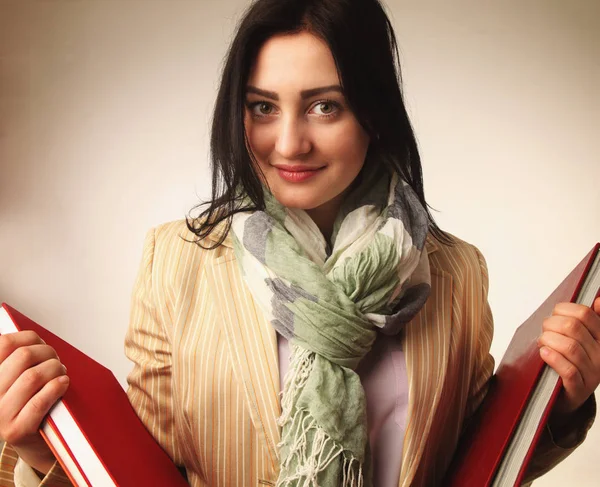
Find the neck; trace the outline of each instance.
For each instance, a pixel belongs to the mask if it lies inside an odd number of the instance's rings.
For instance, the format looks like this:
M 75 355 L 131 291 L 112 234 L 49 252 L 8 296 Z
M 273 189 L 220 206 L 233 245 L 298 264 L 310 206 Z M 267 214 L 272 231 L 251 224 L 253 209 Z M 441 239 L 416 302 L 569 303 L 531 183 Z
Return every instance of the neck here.
M 359 183 L 359 176 L 344 191 L 332 199 L 321 205 L 312 209 L 305 209 L 306 212 L 319 228 L 329 246 L 331 247 L 331 240 L 334 224 L 339 211 L 345 198 Z
M 321 208 L 317 208 L 319 209 L 305 210 L 312 220 L 313 220 L 320 230 L 328 244 L 331 245 L 331 238 L 333 231 L 333 227 L 335 220 L 335 214 L 332 218 L 331 215 L 326 212 L 321 210 Z
M 346 195 L 347 191 L 344 191 L 333 199 L 315 208 L 305 210 L 306 212 L 318 227 L 329 245 L 331 246 L 331 240 L 334 224 L 338 213 L 341 207 L 343 201 Z

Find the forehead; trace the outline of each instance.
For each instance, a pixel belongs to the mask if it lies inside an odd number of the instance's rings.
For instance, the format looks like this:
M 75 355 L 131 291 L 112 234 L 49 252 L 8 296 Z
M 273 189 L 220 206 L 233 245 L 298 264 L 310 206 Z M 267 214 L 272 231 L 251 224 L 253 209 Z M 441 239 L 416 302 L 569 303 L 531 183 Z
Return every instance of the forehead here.
M 259 88 L 276 91 L 281 93 L 297 91 L 326 85 L 339 84 L 339 79 L 334 59 L 328 46 L 323 40 L 307 32 L 294 33 L 296 34 L 277 35 L 267 40 L 260 49 L 249 76 L 249 84 Z

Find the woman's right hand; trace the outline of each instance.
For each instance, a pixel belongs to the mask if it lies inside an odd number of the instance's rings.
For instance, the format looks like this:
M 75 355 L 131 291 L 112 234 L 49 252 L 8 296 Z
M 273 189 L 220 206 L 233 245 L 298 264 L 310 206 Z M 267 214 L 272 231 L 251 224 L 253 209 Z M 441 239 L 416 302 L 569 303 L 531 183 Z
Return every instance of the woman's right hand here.
M 35 332 L 29 331 L 0 335 L 0 437 L 13 447 L 21 459 L 35 469 L 46 474 L 55 462 L 55 457 L 39 433 L 39 426 L 53 404 L 63 396 L 69 386 L 65 368 L 60 362 L 54 349 L 46 344 Z

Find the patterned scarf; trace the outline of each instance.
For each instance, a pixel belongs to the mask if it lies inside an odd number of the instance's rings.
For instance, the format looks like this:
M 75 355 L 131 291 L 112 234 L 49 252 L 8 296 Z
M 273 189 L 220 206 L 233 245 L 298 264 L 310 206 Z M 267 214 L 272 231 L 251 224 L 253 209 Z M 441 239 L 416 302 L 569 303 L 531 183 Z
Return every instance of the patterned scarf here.
M 424 248 L 428 225 L 427 215 L 412 188 L 395 175 L 391 176 L 365 166 L 353 190 L 348 194 L 334 224 L 331 250 L 319 229 L 305 211 L 283 207 L 265 187 L 266 210 L 234 214 L 232 225 L 235 254 L 245 281 L 259 305 L 276 330 L 290 341 L 291 353 L 290 368 L 285 378 L 281 404 L 282 441 L 279 445 L 280 470 L 277 486 L 328 487 L 371 487 L 371 463 L 368 441 L 365 393 L 355 369 L 371 348 L 378 331 L 388 335 L 399 334 L 404 324 L 413 318 L 426 301 L 430 291 L 429 262 Z

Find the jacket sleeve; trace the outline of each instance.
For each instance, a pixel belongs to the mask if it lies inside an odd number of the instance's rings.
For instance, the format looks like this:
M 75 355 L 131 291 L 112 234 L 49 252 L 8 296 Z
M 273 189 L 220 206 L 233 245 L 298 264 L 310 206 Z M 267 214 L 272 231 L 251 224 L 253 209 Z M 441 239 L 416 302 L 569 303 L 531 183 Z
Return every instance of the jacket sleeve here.
M 533 480 L 546 473 L 572 453 L 584 440 L 594 420 L 596 412 L 596 404 L 594 394 L 588 400 L 573 417 L 570 427 L 564 429 L 568 432 L 560 437 L 554 434 L 547 425 L 537 446 L 527 470 L 523 486 L 530 486 Z M 489 353 L 493 331 L 493 322 L 491 310 L 487 299 L 489 279 L 486 262 L 480 251 L 476 249 L 482 274 L 483 292 L 483 304 L 482 330 L 478 344 L 472 383 L 466 413 L 467 422 L 482 402 L 488 389 L 489 383 L 494 367 L 494 359 Z
M 495 362 L 490 350 L 494 331 L 494 327 L 492 314 L 488 299 L 489 279 L 486 261 L 480 251 L 475 247 L 473 247 L 478 258 L 481 275 L 482 294 L 481 299 L 481 318 L 475 346 L 475 355 L 473 364 L 472 377 L 466 408 L 465 417 L 465 425 L 471 419 L 483 400 L 488 390 L 489 385 L 489 381 L 493 374 Z
M 529 486 L 533 480 L 546 473 L 572 453 L 584 440 L 590 427 L 591 427 L 594 421 L 596 413 L 596 405 L 595 396 L 592 394 L 589 398 L 573 416 L 569 427 L 565 428 L 566 432 L 562 437 L 554 434 L 547 424 L 545 428 L 539 443 L 535 449 L 534 454 L 526 472 L 524 485 Z
M 55 462 L 48 474 L 42 479 L 39 478 L 32 468 L 20 459 L 15 451 L 9 444 L 5 444 L 0 457 L 0 487 L 72 487 L 72 484 L 66 475 L 58 462 Z
M 162 276 L 155 265 L 156 245 L 156 229 L 148 232 L 144 246 L 142 261 L 132 293 L 129 327 L 125 339 L 125 354 L 135 364 L 127 377 L 128 387 L 128 397 L 135 411 L 154 438 L 178 466 L 183 463 L 176 438 L 174 414 L 174 401 L 172 391 L 172 363 L 169 313 L 167 307 L 160 304 L 162 294 L 158 292 Z

